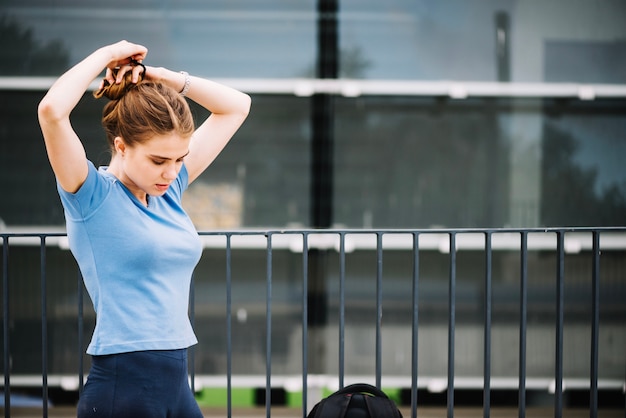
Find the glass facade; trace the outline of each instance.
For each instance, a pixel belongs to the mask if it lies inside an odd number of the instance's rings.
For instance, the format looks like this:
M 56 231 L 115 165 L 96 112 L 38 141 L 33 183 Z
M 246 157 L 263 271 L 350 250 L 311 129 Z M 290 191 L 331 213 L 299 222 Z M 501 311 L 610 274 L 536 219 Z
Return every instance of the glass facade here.
M 626 5 L 618 0 L 609 0 L 600 7 L 593 1 L 552 1 L 546 4 L 530 0 L 451 0 L 435 1 L 395 0 L 384 2 L 364 2 L 360 0 L 345 0 L 341 2 L 341 49 L 360 61 L 362 72 L 345 75 L 381 79 L 463 80 L 497 81 L 507 73 L 506 81 L 555 81 L 605 83 L 624 83 L 626 79 L 625 71 L 626 33 L 622 23 L 626 17 Z M 500 59 L 507 60 L 508 71 L 497 63 Z
M 22 44 L 29 47 L 28 51 L 11 51 L 26 60 L 32 52 L 44 53 L 49 45 L 56 45 L 58 50 L 63 51 L 67 60 L 66 65 L 73 64 L 100 46 L 123 39 L 146 45 L 150 51 L 147 63 L 174 69 L 182 68 L 191 73 L 209 77 L 293 77 L 302 74 L 314 64 L 315 48 L 315 9 L 313 0 L 290 2 L 278 1 L 266 2 L 261 6 L 256 2 L 247 0 L 209 2 L 193 0 L 174 1 L 150 0 L 96 2 L 67 0 L 55 1 L 2 1 L 2 8 L 5 30 L 19 33 Z M 59 70 L 40 68 L 39 74 L 59 75 Z M 24 72 L 17 64 L 9 74 L 20 75 Z M 2 47 L 11 50 L 17 46 L 8 42 Z
M 626 150 L 624 114 L 617 110 L 625 105 L 624 100 L 581 102 L 482 99 L 457 101 L 417 98 L 369 98 L 342 100 L 338 106 L 337 116 L 335 220 L 350 227 L 480 227 L 570 225 L 619 225 L 624 223 L 626 172 L 619 156 Z
M 605 0 L 600 8 L 594 0 L 569 1 L 561 0 L 543 4 L 530 0 L 445 0 L 434 2 L 422 0 L 395 0 L 383 2 L 356 0 L 343 0 L 339 2 L 340 76 L 373 79 L 498 81 L 499 73 L 507 73 L 510 81 L 612 83 L 626 83 L 626 30 L 623 23 L 626 19 L 626 6 L 621 0 Z M 159 0 L 109 1 L 105 3 L 68 0 L 44 1 L 2 0 L 3 50 L 26 62 L 3 63 L 3 74 L 21 75 L 34 72 L 58 76 L 58 65 L 50 65 L 50 61 L 66 59 L 66 65 L 79 60 L 98 46 L 121 39 L 130 39 L 150 47 L 150 62 L 173 68 L 181 67 L 200 75 L 212 77 L 282 78 L 314 75 L 316 46 L 316 0 L 289 2 L 274 0 L 259 3 L 251 0 L 211 1 L 184 0 L 170 1 Z M 508 72 L 498 66 L 498 60 L 508 60 Z M 38 68 L 24 68 L 30 65 L 41 64 Z M 47 60 L 45 65 L 34 58 Z
M 223 80 L 254 80 L 253 106 L 250 118 L 221 156 L 190 191 L 189 206 L 198 228 L 311 226 L 321 198 L 331 209 L 329 224 L 353 227 L 518 227 L 622 224 L 626 207 L 626 170 L 618 157 L 624 153 L 626 130 L 623 93 L 584 100 L 546 93 L 536 97 L 472 97 L 456 99 L 439 95 L 384 93 L 354 97 L 335 97 L 332 103 L 330 153 L 317 162 L 312 155 L 316 141 L 313 114 L 317 111 L 310 96 L 273 90 L 272 81 L 315 78 L 317 57 L 317 3 L 313 0 L 293 2 L 211 1 L 167 1 L 147 0 L 126 2 L 30 1 L 3 0 L 0 10 L 1 48 L 6 58 L 0 66 L 2 110 L 0 177 L 6 195 L 0 204 L 0 217 L 6 225 L 62 225 L 63 219 L 34 112 L 46 87 L 27 87 L 31 76 L 48 76 L 50 81 L 98 46 L 124 38 L 149 46 L 148 62 Z M 608 0 L 599 8 L 594 1 L 536 3 L 528 0 L 414 1 L 369 2 L 346 0 L 338 2 L 338 78 L 375 81 L 543 83 L 555 87 L 576 83 L 621 87 L 626 81 L 626 4 Z M 105 164 L 108 157 L 98 122 L 102 104 L 86 96 L 73 114 L 75 127 L 84 138 L 90 159 Z M 312 195 L 312 183 L 329 166 L 331 185 L 321 197 Z M 27 88 L 13 88 L 12 76 L 25 81 Z

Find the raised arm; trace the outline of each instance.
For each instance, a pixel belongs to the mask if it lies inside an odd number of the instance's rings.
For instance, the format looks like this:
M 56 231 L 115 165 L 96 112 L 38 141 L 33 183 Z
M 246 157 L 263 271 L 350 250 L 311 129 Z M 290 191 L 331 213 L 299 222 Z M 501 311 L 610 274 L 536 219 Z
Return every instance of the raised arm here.
M 187 96 L 210 111 L 211 113 L 207 120 L 196 129 L 190 145 L 190 154 L 185 160 L 189 173 L 190 182 L 197 178 L 219 154 L 247 117 L 251 106 L 251 100 L 248 95 L 223 85 L 196 77 L 190 77 Z
M 189 184 L 193 181 L 213 162 L 245 120 L 249 112 L 251 100 L 248 95 L 237 90 L 209 80 L 192 76 L 162 68 L 147 67 L 146 78 L 159 80 L 168 84 L 179 92 L 184 89 L 187 97 L 209 110 L 211 114 L 194 132 L 190 145 L 189 153 L 185 158 L 185 163 L 189 176 Z
M 86 179 L 88 167 L 84 147 L 70 124 L 70 114 L 92 82 L 101 73 L 104 68 L 112 68 L 128 64 L 131 59 L 143 60 L 148 51 L 145 47 L 127 42 L 122 41 L 115 44 L 98 49 L 65 73 L 56 81 L 41 101 L 38 108 L 38 115 L 50 163 L 57 179 L 62 188 L 69 192 L 76 192 Z M 136 73 L 141 70 L 137 66 Z

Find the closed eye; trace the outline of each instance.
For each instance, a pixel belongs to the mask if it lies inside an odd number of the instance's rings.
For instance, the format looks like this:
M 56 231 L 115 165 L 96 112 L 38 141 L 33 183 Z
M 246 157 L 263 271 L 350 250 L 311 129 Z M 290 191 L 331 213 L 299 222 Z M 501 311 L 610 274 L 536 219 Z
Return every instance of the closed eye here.
M 156 165 L 161 165 L 165 163 L 167 161 L 172 161 L 170 160 L 172 159 L 161 156 L 155 155 L 151 155 L 152 162 Z M 176 163 L 182 163 L 187 155 L 189 154 L 189 150 L 186 154 L 175 160 Z

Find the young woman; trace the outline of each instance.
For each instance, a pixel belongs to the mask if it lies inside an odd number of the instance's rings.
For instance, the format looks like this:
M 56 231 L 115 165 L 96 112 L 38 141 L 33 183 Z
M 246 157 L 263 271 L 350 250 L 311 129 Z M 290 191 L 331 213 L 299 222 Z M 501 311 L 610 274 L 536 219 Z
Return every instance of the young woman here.
M 92 355 L 92 367 L 78 405 L 78 417 L 202 417 L 188 384 L 186 351 L 197 342 L 187 314 L 191 275 L 201 255 L 201 246 L 196 230 L 181 205 L 182 193 L 214 160 L 247 117 L 251 99 L 245 94 L 214 82 L 163 68 L 143 66 L 148 51 L 144 46 L 123 41 L 98 49 L 65 73 L 55 82 L 40 103 L 38 113 L 49 160 L 57 180 L 57 186 L 65 212 L 70 248 L 79 265 L 96 313 L 96 326 L 87 353 Z M 70 124 L 70 114 L 92 82 L 104 69 L 106 74 L 94 96 L 112 99 L 104 107 L 102 121 L 112 155 L 109 165 L 98 169 L 88 160 L 83 145 Z M 196 128 L 184 95 L 210 111 L 209 118 Z

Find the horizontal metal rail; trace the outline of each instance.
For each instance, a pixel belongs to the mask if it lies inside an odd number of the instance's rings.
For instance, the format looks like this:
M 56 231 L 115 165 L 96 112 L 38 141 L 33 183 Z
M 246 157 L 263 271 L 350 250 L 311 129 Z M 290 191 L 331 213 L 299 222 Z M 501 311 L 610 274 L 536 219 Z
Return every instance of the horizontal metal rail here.
M 475 97 L 492 98 L 569 98 L 579 100 L 584 100 L 626 98 L 626 85 L 620 84 L 551 83 L 543 82 L 497 82 L 459 81 L 383 80 L 343 79 L 289 78 L 273 79 L 229 78 L 218 78 L 214 80 L 251 94 L 293 95 L 299 97 L 308 97 L 317 94 L 329 94 L 347 97 L 372 96 L 402 96 L 447 97 L 453 99 L 463 99 Z M 45 91 L 49 89 L 57 77 L 40 77 L 2 76 L 0 80 L 0 90 L 13 91 L 17 90 L 30 91 Z M 90 85 L 90 90 L 98 89 L 98 81 Z
M 624 379 L 600 379 L 598 375 L 600 312 L 599 285 L 602 250 L 622 250 L 626 227 L 600 228 L 468 229 L 384 230 L 377 229 L 367 230 L 331 229 L 204 231 L 199 233 L 207 248 L 224 250 L 226 257 L 226 308 L 227 376 L 212 376 L 195 373 L 192 355 L 190 375 L 193 389 L 226 386 L 228 395 L 227 416 L 232 416 L 231 389 L 245 385 L 265 385 L 266 416 L 271 417 L 272 388 L 279 384 L 302 390 L 302 416 L 305 417 L 315 399 L 309 399 L 310 388 L 338 388 L 355 381 L 369 381 L 377 386 L 392 385 L 411 388 L 411 418 L 417 417 L 418 389 L 426 388 L 429 392 L 446 392 L 446 404 L 450 418 L 455 414 L 455 391 L 465 388 L 483 389 L 483 416 L 490 417 L 491 405 L 490 392 L 504 387 L 518 390 L 519 417 L 526 417 L 526 390 L 544 388 L 554 394 L 554 416 L 562 416 L 564 407 L 563 393 L 566 389 L 579 388 L 589 389 L 589 416 L 598 416 L 598 391 L 603 388 L 624 389 Z M 47 251 L 52 241 L 59 245 L 66 237 L 64 232 L 0 232 L 2 247 L 2 286 L 4 393 L 5 416 L 11 416 L 11 387 L 20 385 L 42 386 L 42 416 L 48 416 L 50 385 L 57 385 L 68 390 L 82 390 L 85 372 L 82 362 L 77 360 L 77 373 L 72 376 L 48 375 L 47 292 Z M 265 332 L 266 353 L 265 376 L 248 376 L 232 375 L 232 253 L 235 247 L 265 250 L 265 263 L 255 267 L 265 275 Z M 10 274 L 11 248 L 21 245 L 34 245 L 38 242 L 40 263 L 42 376 L 24 376 L 11 374 L 11 310 L 10 289 L 14 283 Z M 347 374 L 345 370 L 345 325 L 345 257 L 347 253 L 362 249 L 375 251 L 376 260 L 375 331 L 375 376 L 356 376 Z M 339 281 L 338 368 L 337 375 L 309 373 L 308 287 L 313 250 L 339 252 Z M 289 250 L 302 257 L 302 373 L 294 377 L 272 373 L 273 315 L 274 254 L 275 250 Z M 527 376 L 526 365 L 527 350 L 528 256 L 534 235 L 540 237 L 543 243 L 532 248 L 552 253 L 557 261 L 554 267 L 555 305 L 554 331 L 555 345 L 553 378 L 538 378 Z M 420 255 L 427 249 L 435 249 L 447 255 L 448 277 L 447 322 L 447 376 L 426 376 L 418 369 L 419 315 L 418 291 L 420 280 Z M 384 357 L 382 335 L 384 255 L 386 251 L 400 248 L 412 252 L 413 267 L 405 290 L 412 300 L 410 373 L 405 376 L 393 376 L 383 373 L 382 362 Z M 519 372 L 517 378 L 492 377 L 492 361 L 493 249 L 502 238 L 502 248 L 519 253 Z M 480 251 L 484 251 L 484 279 L 483 328 L 484 354 L 483 375 L 472 378 L 457 375 L 455 368 L 457 312 L 457 277 L 462 272 L 457 257 L 460 251 Z M 579 361 L 589 362 L 589 379 L 564 377 L 564 295 L 565 255 L 571 253 L 588 252 L 593 266 L 589 279 L 592 314 L 591 320 L 590 357 Z M 79 337 L 77 358 L 82 359 L 83 341 L 83 322 L 82 302 L 80 298 L 76 310 Z
M 312 249 L 325 249 L 339 251 L 341 243 L 340 232 L 344 235 L 343 245 L 346 253 L 362 250 L 375 250 L 377 246 L 376 230 L 351 230 L 314 230 L 307 233 L 307 248 Z M 491 230 L 459 229 L 460 234 L 455 242 L 457 250 L 485 250 L 484 233 L 489 231 L 492 235 L 490 248 L 495 251 L 519 251 L 523 237 L 519 229 L 495 229 Z M 0 229 L 0 241 L 3 235 L 12 237 L 11 241 L 13 246 L 39 246 L 41 234 L 47 236 L 46 245 L 69 250 L 69 245 L 64 229 L 56 228 L 41 229 L 29 227 L 12 227 Z M 225 249 L 227 237 L 235 237 L 228 245 L 233 249 L 265 249 L 267 244 L 264 232 L 251 230 L 244 232 L 221 231 L 214 234 L 202 233 L 200 237 L 205 249 Z M 542 228 L 524 229 L 525 247 L 530 251 L 552 251 L 556 250 L 557 236 L 553 230 Z M 598 229 L 590 228 L 574 228 L 569 230 L 564 239 L 564 252 L 569 254 L 592 250 L 594 244 L 592 232 Z M 418 250 L 433 250 L 448 254 L 450 249 L 448 231 L 443 229 L 429 229 L 421 232 L 418 244 Z M 385 251 L 412 250 L 414 245 L 413 238 L 403 230 L 384 230 L 382 245 Z M 272 249 L 289 250 L 298 253 L 303 251 L 303 242 L 300 236 L 301 232 L 277 231 L 281 233 L 273 237 Z M 626 250 L 626 231 L 619 228 L 607 228 L 612 233 L 603 235 L 599 244 L 601 250 Z

